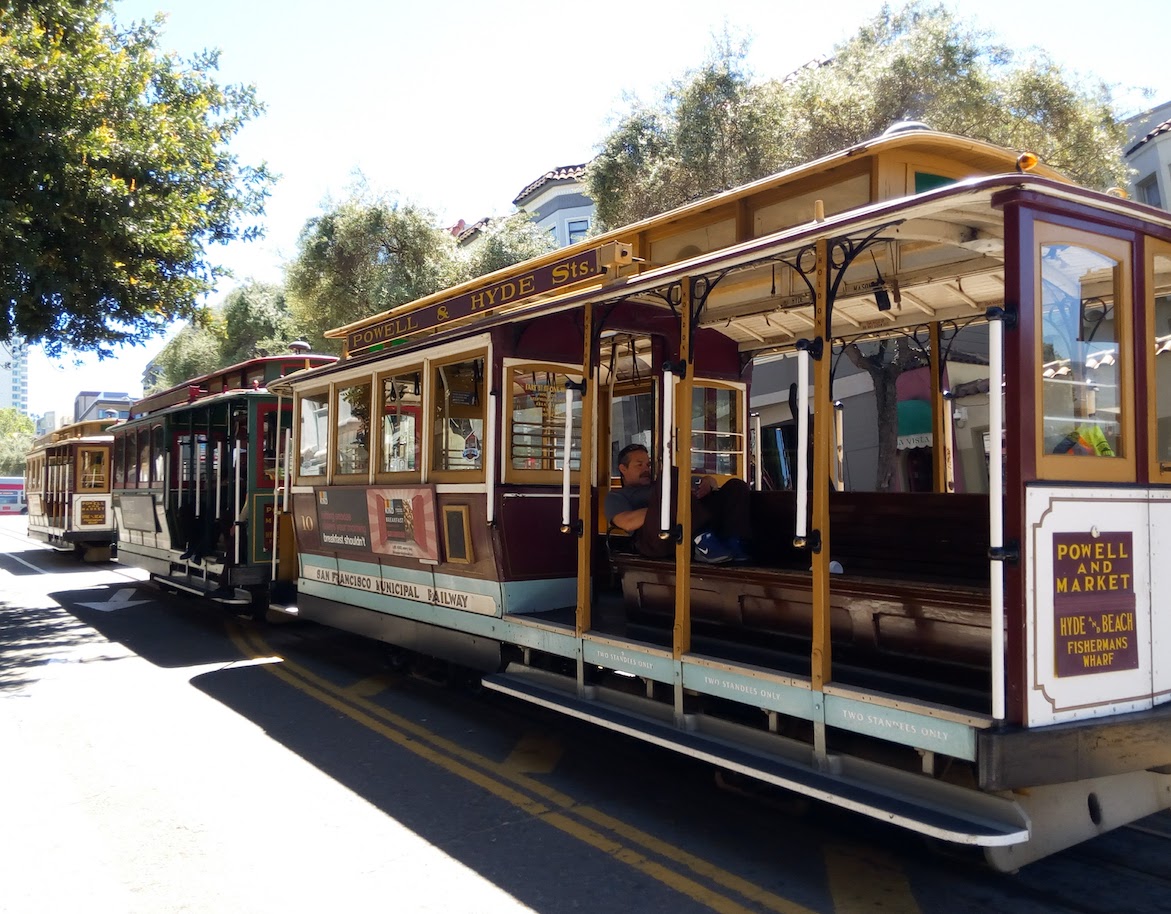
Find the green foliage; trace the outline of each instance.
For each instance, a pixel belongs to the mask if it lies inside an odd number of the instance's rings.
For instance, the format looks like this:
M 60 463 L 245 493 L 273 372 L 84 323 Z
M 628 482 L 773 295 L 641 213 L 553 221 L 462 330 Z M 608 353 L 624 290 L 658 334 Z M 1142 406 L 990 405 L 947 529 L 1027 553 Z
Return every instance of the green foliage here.
M 432 212 L 373 193 L 361 182 L 347 198 L 306 223 L 299 240 L 299 252 L 286 271 L 287 295 L 295 329 L 319 351 L 336 350 L 336 341 L 325 341 L 324 333 L 473 278 L 548 252 L 555 246 L 523 213 L 493 220 L 467 249 L 460 249 L 450 231 L 439 227 Z
M 30 418 L 18 410 L 11 408 L 0 408 L 0 475 L 11 476 L 23 475 L 26 455 L 31 448 L 34 438 L 34 424 Z
M 258 357 L 286 352 L 291 341 L 296 338 L 282 287 L 252 280 L 231 291 L 220 308 L 201 314 L 200 319 L 187 324 L 163 348 L 153 362 L 159 373 L 150 391 L 166 389 L 212 371 Z
M 26 455 L 31 448 L 34 440 L 34 434 L 17 433 L 6 436 L 0 436 L 0 475 L 20 476 L 24 474 Z
M 436 226 L 436 217 L 425 209 L 372 194 L 362 185 L 346 200 L 307 222 L 300 235 L 297 255 L 286 271 L 286 288 L 295 327 L 320 352 L 337 347 L 325 341 L 323 333 L 450 286 L 460 279 L 462 267 L 452 233 Z
M 272 180 L 265 166 L 243 166 L 228 150 L 234 135 L 261 110 L 252 87 L 216 84 L 217 52 L 202 52 L 189 61 L 161 52 L 157 45 L 163 18 L 122 27 L 112 20 L 110 0 L 49 0 L 33 3 L 7 1 L 0 5 L 0 214 L 0 339 L 19 334 L 56 357 L 65 347 L 109 355 L 114 345 L 145 341 L 175 319 L 191 317 L 221 271 L 208 258 L 207 245 L 256 236 L 260 229 L 242 223 L 260 215 Z
M 754 82 L 744 68 L 744 47 L 724 37 L 704 65 L 675 82 L 653 106 L 637 102 L 605 140 L 585 179 L 603 226 L 614 227 L 658 214 L 697 197 L 709 195 L 823 156 L 878 135 L 898 120 L 922 120 L 935 129 L 1031 151 L 1078 182 L 1100 189 L 1126 184 L 1126 167 L 1120 155 L 1126 132 L 1114 115 L 1109 87 L 1099 82 L 1084 83 L 1062 71 L 1041 51 L 1018 57 L 983 32 L 970 28 L 942 6 L 915 2 L 896 10 L 886 7 L 824 61 L 815 61 L 784 80 Z
M 288 345 L 296 336 L 283 287 L 277 285 L 261 283 L 253 280 L 231 292 L 224 301 L 222 313 L 224 335 L 220 360 L 223 366 L 236 364 L 258 356 L 277 355 L 288 351 Z
M 16 434 L 26 434 L 31 436 L 34 432 L 35 427 L 32 419 L 17 409 L 11 408 L 0 408 L 0 439 Z
M 163 348 L 153 361 L 157 371 L 156 380 L 150 386 L 149 393 L 167 389 L 230 364 L 221 360 L 225 344 L 222 319 L 214 318 L 205 325 L 188 324 L 181 329 Z
M 556 245 L 549 233 L 542 230 L 532 222 L 528 215 L 523 213 L 515 213 L 509 216 L 491 220 L 480 236 L 466 251 L 462 278 L 470 279 L 493 272 L 542 255 L 555 249 Z

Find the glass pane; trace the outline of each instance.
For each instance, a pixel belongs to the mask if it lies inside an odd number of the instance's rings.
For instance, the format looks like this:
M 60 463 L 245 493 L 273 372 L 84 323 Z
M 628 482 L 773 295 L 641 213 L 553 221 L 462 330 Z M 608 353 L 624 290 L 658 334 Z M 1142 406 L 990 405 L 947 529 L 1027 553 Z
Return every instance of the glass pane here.
M 160 425 L 152 428 L 152 474 L 153 485 L 162 486 L 164 478 L 164 463 L 165 459 L 164 448 L 164 428 Z
M 510 373 L 512 399 L 510 457 L 512 469 L 521 470 L 563 470 L 566 381 L 580 382 L 580 376 L 547 371 L 513 369 Z M 576 471 L 580 466 L 581 432 L 581 394 L 574 393 L 570 450 L 570 469 Z
M 300 402 L 299 433 L 299 474 L 305 476 L 324 476 L 328 457 L 328 394 L 322 393 L 316 395 L 303 397 Z
M 419 458 L 421 447 L 421 429 L 419 421 L 421 408 L 421 376 L 418 370 L 382 379 L 380 396 L 382 421 L 380 472 L 415 472 L 420 468 Z
M 739 475 L 740 453 L 743 447 L 743 430 L 739 427 L 738 392 L 730 389 L 719 389 L 696 386 L 693 393 L 692 417 L 691 466 L 693 472 L 706 474 Z
M 102 450 L 86 450 L 81 451 L 81 489 L 91 491 L 105 491 L 107 487 L 107 469 L 106 452 Z
M 484 409 L 484 359 L 479 358 L 436 367 L 433 371 L 434 419 L 434 449 L 432 464 L 434 470 L 477 470 L 482 469 Z
M 1171 464 L 1171 254 L 1157 254 L 1154 259 L 1155 329 L 1155 383 L 1154 406 L 1156 411 L 1157 431 L 1156 435 L 1157 459 L 1163 464 Z
M 1043 417 L 1044 446 L 1047 453 L 1110 457 L 1118 455 L 1120 444 L 1120 359 L 1114 304 L 1118 261 L 1094 250 L 1067 244 L 1046 244 L 1041 247 L 1041 309 Z
M 610 466 L 612 475 L 617 477 L 618 455 L 622 448 L 630 444 L 641 444 L 653 455 L 655 412 L 655 393 L 649 390 L 644 392 L 615 396 L 612 401 L 611 414 L 611 445 Z
M 370 382 L 339 390 L 336 415 L 337 431 L 337 448 L 335 472 L 339 474 L 361 474 L 369 472 L 369 424 L 372 388 Z
M 114 455 L 113 459 L 115 476 L 114 481 L 115 486 L 120 487 L 124 485 L 126 478 L 125 456 L 126 452 L 126 438 L 122 436 L 118 436 L 114 442 Z

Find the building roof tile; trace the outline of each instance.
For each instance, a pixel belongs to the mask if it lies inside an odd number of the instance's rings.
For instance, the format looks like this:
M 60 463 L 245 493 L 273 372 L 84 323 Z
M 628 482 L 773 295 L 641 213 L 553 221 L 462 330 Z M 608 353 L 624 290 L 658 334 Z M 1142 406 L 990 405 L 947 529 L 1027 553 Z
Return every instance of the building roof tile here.
M 580 181 L 584 175 L 588 162 L 576 165 L 563 166 L 550 170 L 524 188 L 517 197 L 513 200 L 513 204 L 518 206 L 540 188 L 551 181 L 560 181 L 569 180 Z
M 1153 128 L 1139 141 L 1125 151 L 1125 156 L 1130 156 L 1143 146 L 1153 140 L 1160 135 L 1171 132 L 1171 120 L 1167 120 L 1159 124 Z

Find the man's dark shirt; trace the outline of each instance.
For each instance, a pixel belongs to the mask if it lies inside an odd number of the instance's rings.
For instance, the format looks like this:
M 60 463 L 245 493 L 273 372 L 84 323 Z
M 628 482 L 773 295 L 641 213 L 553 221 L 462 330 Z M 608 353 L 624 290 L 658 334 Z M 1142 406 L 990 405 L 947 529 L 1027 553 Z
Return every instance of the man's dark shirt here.
M 635 485 L 613 489 L 607 493 L 604 502 L 604 513 L 608 523 L 612 523 L 615 516 L 622 513 L 648 507 L 654 487 L 653 485 Z

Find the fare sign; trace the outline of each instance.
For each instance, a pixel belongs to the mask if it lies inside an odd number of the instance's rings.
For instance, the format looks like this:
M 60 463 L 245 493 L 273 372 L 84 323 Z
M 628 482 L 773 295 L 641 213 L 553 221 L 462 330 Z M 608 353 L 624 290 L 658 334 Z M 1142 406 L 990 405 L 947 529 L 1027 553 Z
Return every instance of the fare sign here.
M 347 333 L 347 352 L 353 353 L 446 324 L 451 321 L 518 302 L 534 295 L 556 291 L 601 274 L 596 250 L 589 250 L 537 269 L 428 306 L 412 312 L 389 318 Z
M 1055 534 L 1053 539 L 1054 557 L 1054 633 L 1056 676 L 1061 677 L 1134 669 L 1139 667 L 1138 646 L 1136 635 L 1136 601 L 1133 576 L 1133 536 L 1131 532 L 1104 532 L 1095 537 L 1089 534 Z
M 80 514 L 80 525 L 85 526 L 101 526 L 107 524 L 107 505 L 105 501 L 99 500 L 82 500 Z

